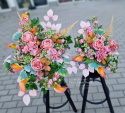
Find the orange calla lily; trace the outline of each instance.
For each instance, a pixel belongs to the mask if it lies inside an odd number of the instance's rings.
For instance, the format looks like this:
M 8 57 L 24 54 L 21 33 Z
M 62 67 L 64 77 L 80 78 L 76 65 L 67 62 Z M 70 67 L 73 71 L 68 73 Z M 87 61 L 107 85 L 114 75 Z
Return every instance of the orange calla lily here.
M 105 68 L 103 67 L 98 67 L 97 71 L 100 75 L 101 77 L 106 78 L 106 73 L 104 71 Z
M 18 50 L 18 49 L 15 44 L 11 43 L 11 44 L 6 45 L 6 48 L 10 47 L 14 49 Z
M 56 83 L 55 82 L 54 89 L 57 93 L 64 93 L 66 91 L 68 87 L 62 87 Z
M 77 55 L 73 60 L 73 61 L 78 62 L 82 62 L 83 60 L 83 56 L 81 55 Z
M 19 88 L 22 92 L 26 92 L 26 90 L 25 86 L 27 82 L 29 79 L 25 79 L 19 82 Z
M 24 67 L 22 66 L 21 66 L 17 63 L 15 63 L 10 66 L 13 70 L 13 71 L 17 72 Z

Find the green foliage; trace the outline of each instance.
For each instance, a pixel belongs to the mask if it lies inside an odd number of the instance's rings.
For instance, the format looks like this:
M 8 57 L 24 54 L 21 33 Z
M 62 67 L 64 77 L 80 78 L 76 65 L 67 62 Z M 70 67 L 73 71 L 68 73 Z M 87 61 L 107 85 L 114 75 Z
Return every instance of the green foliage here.
M 31 24 L 30 25 L 31 27 L 36 26 L 39 24 L 39 18 L 37 17 L 38 18 L 33 18 L 35 19 L 31 20 Z
M 94 32 L 96 35 L 102 35 L 106 32 L 102 29 L 95 29 Z

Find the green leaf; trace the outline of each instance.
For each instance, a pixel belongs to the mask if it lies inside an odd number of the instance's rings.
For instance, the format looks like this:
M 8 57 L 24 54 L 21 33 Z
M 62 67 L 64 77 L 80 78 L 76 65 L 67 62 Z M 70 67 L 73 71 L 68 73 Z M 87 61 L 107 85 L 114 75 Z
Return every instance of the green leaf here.
M 65 58 L 63 59 L 64 61 L 64 63 L 69 64 L 70 64 L 69 60 Z
M 30 80 L 29 78 L 29 83 L 30 81 L 35 82 L 36 80 L 36 76 L 31 76 Z
M 43 38 L 40 36 L 36 37 L 40 40 Z
M 37 90 L 38 89 L 36 84 L 34 83 L 33 82 L 32 88 Z
M 61 68 L 58 70 L 58 74 L 62 76 L 64 76 L 68 75 L 68 71 L 63 68 Z
M 36 27 L 39 28 L 42 32 L 43 28 L 40 24 Z
M 83 39 L 83 35 L 81 33 L 80 38 L 81 39 Z
M 12 70 L 10 66 L 10 63 L 6 62 L 5 61 L 4 66 L 5 70 L 8 71 Z
M 29 78 L 26 72 L 27 71 L 22 71 L 24 72 L 21 72 L 19 77 L 21 80 Z
M 60 65 L 63 67 L 61 68 L 66 68 L 68 66 L 65 64 Z

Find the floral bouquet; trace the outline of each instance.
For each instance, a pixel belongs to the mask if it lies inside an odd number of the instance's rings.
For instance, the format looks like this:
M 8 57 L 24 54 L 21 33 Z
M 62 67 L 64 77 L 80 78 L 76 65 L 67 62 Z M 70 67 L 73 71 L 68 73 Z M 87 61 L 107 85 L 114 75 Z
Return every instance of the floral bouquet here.
M 87 23 L 83 21 L 82 20 L 80 24 L 81 28 L 81 29 L 78 30 L 78 33 L 81 34 L 81 35 L 75 38 L 75 43 L 74 47 L 76 47 L 78 52 L 81 55 L 78 55 L 72 60 L 76 62 L 81 62 L 79 68 L 82 69 L 83 69 L 83 74 L 86 78 L 89 74 L 89 72 L 94 73 L 94 70 L 96 70 L 100 75 L 101 76 L 105 78 L 106 76 L 105 72 L 104 71 L 105 68 L 115 73 L 117 71 L 118 57 L 119 53 L 115 51 L 119 49 L 119 48 L 118 44 L 113 40 L 111 40 L 112 31 L 113 17 L 112 18 L 111 23 L 108 29 L 105 32 L 102 28 L 102 25 L 98 25 L 98 22 L 97 17 L 93 17 L 93 19 L 88 21 Z M 92 23 L 93 25 L 93 27 L 89 24 Z
M 45 94 L 50 87 L 54 87 L 54 89 L 57 93 L 61 93 L 66 91 L 67 87 L 61 87 L 60 84 L 64 78 L 64 76 L 68 75 L 67 67 L 70 63 L 68 59 L 66 58 L 69 58 L 67 53 L 65 53 L 66 49 L 70 49 L 69 44 L 72 43 L 71 36 L 66 35 L 75 24 L 75 23 L 70 26 L 67 28 L 60 31 L 61 25 L 62 24 L 55 24 L 52 22 L 57 21 L 58 17 L 57 15 L 53 15 L 53 11 L 50 9 L 44 17 L 44 20 L 48 22 L 47 23 L 43 22 L 39 22 L 39 17 L 32 19 L 31 20 L 31 16 L 30 12 L 25 12 L 20 16 L 18 12 L 17 12 L 20 19 L 19 25 L 21 26 L 21 29 L 18 29 L 18 32 L 14 33 L 13 38 L 13 40 L 17 41 L 19 43 L 16 45 L 12 43 L 6 46 L 6 48 L 10 47 L 16 50 L 15 55 L 12 59 L 10 55 L 5 59 L 4 63 L 4 67 L 6 71 L 10 71 L 12 73 L 21 71 L 17 81 L 19 82 L 19 86 L 20 92 L 19 90 L 18 96 L 23 96 L 24 94 L 23 101 L 27 106 L 30 102 L 30 96 L 35 96 L 37 95 L 36 90 L 38 89 L 38 85 Z

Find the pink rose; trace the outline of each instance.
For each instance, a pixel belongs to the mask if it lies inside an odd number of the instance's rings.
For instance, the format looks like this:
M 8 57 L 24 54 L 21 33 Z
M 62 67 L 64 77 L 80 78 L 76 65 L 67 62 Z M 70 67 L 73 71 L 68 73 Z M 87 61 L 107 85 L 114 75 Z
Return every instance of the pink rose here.
M 79 42 L 81 44 L 85 41 L 82 39 L 80 39 Z
M 27 45 L 25 46 L 24 47 L 22 50 L 23 53 L 28 53 L 29 49 Z
M 28 31 L 24 33 L 21 38 L 23 43 L 26 44 L 30 42 L 31 41 L 33 41 L 34 37 L 32 33 Z
M 104 44 L 102 40 L 96 39 L 93 44 L 93 47 L 97 50 L 99 50 L 104 47 Z
M 50 39 L 46 39 L 44 40 L 43 40 L 40 47 L 47 50 L 53 47 L 53 41 Z
M 45 66 L 41 63 L 41 59 L 38 57 L 34 58 L 31 62 L 31 66 L 34 71 L 39 71 L 43 69 L 44 67 Z

